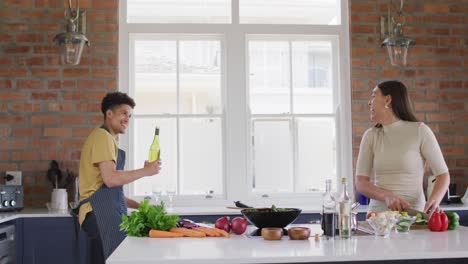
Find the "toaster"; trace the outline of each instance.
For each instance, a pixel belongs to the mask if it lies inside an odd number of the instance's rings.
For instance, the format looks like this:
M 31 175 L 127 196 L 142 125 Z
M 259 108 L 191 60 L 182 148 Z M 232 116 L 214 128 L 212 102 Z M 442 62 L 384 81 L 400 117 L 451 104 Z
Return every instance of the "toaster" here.
M 21 185 L 0 185 L 0 212 L 9 211 L 21 210 L 24 206 L 24 197 L 23 186 Z

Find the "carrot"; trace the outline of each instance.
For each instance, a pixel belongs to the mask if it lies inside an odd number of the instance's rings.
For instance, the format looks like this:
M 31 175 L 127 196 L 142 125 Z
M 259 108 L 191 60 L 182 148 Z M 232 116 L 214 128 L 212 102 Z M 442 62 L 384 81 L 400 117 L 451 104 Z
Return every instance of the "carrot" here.
M 158 230 L 151 229 L 149 232 L 149 237 L 154 238 L 170 238 L 183 237 L 183 234 L 166 231 Z
M 207 236 L 212 237 L 217 237 L 222 235 L 212 228 L 202 227 L 196 227 L 191 229 L 194 230 L 202 232 L 206 234 Z
M 213 228 L 216 232 L 222 236 L 227 237 L 225 238 L 229 238 L 230 237 L 229 233 L 228 233 L 224 230 L 216 228 Z
M 171 228 L 169 231 L 171 232 L 183 234 L 184 236 L 191 237 L 206 237 L 205 233 L 198 231 L 185 228 Z

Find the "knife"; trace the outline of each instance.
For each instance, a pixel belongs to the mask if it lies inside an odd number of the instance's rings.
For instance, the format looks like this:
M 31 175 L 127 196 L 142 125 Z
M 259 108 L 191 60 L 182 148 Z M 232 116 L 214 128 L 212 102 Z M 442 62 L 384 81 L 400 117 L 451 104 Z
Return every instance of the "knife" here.
M 421 214 L 423 219 L 428 220 L 429 220 L 429 216 L 428 214 L 421 211 L 416 210 L 411 208 L 404 208 L 404 212 L 405 210 L 408 214 L 408 215 L 412 216 L 416 216 L 418 213 Z

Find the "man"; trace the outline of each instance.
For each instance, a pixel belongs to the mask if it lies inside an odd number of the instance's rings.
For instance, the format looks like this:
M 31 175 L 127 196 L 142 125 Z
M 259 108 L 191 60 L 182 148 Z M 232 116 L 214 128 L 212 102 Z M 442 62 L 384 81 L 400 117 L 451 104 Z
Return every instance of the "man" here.
M 122 170 L 125 157 L 125 153 L 117 147 L 116 137 L 120 134 L 125 133 L 135 105 L 134 100 L 125 93 L 113 92 L 106 95 L 103 99 L 101 105 L 101 110 L 104 116 L 104 121 L 102 126 L 93 130 L 86 140 L 81 151 L 79 177 L 80 206 L 79 211 L 79 222 L 91 241 L 90 250 L 91 263 L 105 263 L 105 260 L 120 243 L 125 238 L 125 234 L 119 229 L 122 214 L 126 214 L 127 207 L 136 208 L 140 205 L 135 201 L 125 197 L 123 193 L 123 185 L 134 181 L 143 177 L 157 174 L 160 169 L 160 161 L 145 162 L 144 167 L 140 169 L 129 171 Z

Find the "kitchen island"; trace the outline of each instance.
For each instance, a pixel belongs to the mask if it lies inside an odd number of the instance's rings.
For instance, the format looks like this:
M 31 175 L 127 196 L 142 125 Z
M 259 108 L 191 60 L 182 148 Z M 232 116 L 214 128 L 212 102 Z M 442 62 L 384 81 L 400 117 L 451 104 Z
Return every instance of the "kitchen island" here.
M 304 241 L 293 241 L 286 237 L 279 241 L 266 241 L 259 237 L 252 237 L 248 235 L 233 235 L 229 238 L 145 238 L 127 237 L 108 259 L 106 263 L 111 264 L 138 264 L 161 263 L 173 264 L 190 263 L 208 264 L 213 263 L 334 263 L 372 262 L 379 263 L 447 263 L 449 258 L 451 264 L 468 263 L 468 227 L 461 227 L 455 231 L 439 232 L 432 232 L 428 230 L 411 230 L 409 234 L 398 234 L 393 232 L 388 238 L 373 235 L 355 236 L 347 240 L 336 239 L 315 241 L 313 237 Z M 312 230 L 312 234 L 321 233 L 320 225 L 308 225 Z

